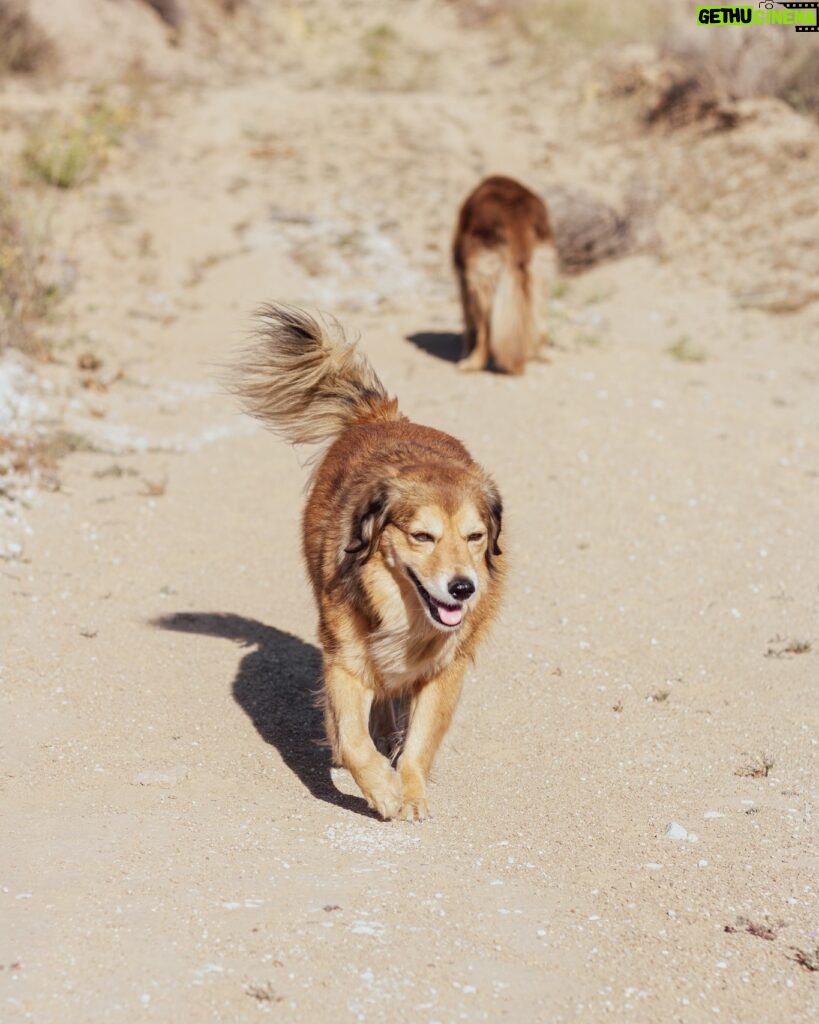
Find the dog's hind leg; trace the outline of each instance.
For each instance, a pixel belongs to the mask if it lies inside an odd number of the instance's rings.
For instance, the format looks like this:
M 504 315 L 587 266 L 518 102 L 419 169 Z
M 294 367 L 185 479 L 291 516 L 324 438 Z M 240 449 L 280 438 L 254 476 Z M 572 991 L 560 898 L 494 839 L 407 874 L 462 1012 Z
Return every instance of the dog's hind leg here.
M 334 747 L 334 756 L 350 773 L 369 804 L 385 818 L 392 818 L 398 815 L 402 801 L 401 780 L 388 761 L 376 748 L 369 733 L 369 722 L 374 693 L 338 664 L 325 664 L 325 715 L 329 740 Z
M 379 752 L 389 759 L 393 763 L 400 749 L 402 736 L 396 721 L 394 706 L 391 699 L 374 701 L 370 715 L 370 731 L 375 745 Z
M 469 354 L 465 354 L 457 365 L 459 370 L 468 372 L 485 370 L 489 361 L 489 336 L 487 320 L 480 322 L 470 336 L 471 340 L 469 344 Z M 464 347 L 466 353 L 467 348 L 466 335 Z
M 466 326 L 467 330 L 464 336 L 464 356 L 457 366 L 465 371 L 480 371 L 487 367 L 490 357 L 490 325 L 494 293 L 503 267 L 502 256 L 495 250 L 481 250 L 472 256 L 467 265 L 465 283 L 462 288 Z
M 458 368 L 463 371 L 481 371 L 488 365 L 490 353 L 489 322 L 490 305 L 484 301 L 485 297 L 479 292 L 465 289 L 467 296 L 465 300 L 465 331 L 463 337 L 462 357 L 458 364 Z
M 468 287 L 464 271 L 459 271 L 458 278 L 464 325 L 462 337 L 462 345 L 461 360 L 466 359 L 475 348 L 477 335 L 476 320 L 476 312 L 473 307 L 473 302 Z
M 420 687 L 413 695 L 404 747 L 397 763 L 403 789 L 403 801 L 400 811 L 400 817 L 412 821 L 419 821 L 430 816 L 426 795 L 426 784 L 436 752 L 449 727 L 460 694 L 462 681 L 466 666 L 465 659 L 457 659 L 439 674 Z

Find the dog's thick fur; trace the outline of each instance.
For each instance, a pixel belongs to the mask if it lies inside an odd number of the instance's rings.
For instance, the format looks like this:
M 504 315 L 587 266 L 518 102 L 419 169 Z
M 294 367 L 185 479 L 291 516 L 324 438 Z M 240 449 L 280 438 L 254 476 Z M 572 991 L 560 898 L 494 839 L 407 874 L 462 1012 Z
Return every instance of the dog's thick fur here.
M 497 369 L 514 374 L 522 373 L 536 346 L 538 329 L 535 307 L 532 256 L 536 246 L 549 242 L 552 238 L 546 206 L 538 196 L 511 178 L 494 175 L 481 182 L 467 198 L 461 207 L 453 245 L 453 261 L 459 284 L 465 325 L 463 357 L 459 365 L 465 370 L 482 370 L 488 366 L 491 358 Z
M 503 574 L 503 558 L 499 544 L 502 504 L 495 484 L 456 438 L 404 418 L 363 355 L 346 343 L 339 327 L 328 328 L 300 310 L 271 304 L 259 313 L 256 343 L 237 367 L 231 383 L 248 411 L 289 442 L 300 443 L 332 442 L 315 469 L 303 517 L 303 550 L 318 606 L 324 667 L 325 727 L 334 762 L 348 768 L 370 805 L 384 817 L 420 820 L 428 815 L 426 783 L 434 757 L 456 707 L 466 666 L 497 610 Z M 403 730 L 395 723 L 394 702 L 403 705 Z

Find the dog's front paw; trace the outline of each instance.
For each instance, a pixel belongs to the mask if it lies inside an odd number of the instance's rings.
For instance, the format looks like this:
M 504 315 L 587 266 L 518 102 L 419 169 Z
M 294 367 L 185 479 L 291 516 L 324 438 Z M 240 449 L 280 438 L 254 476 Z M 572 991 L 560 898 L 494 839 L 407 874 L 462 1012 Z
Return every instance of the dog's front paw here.
M 377 811 L 385 819 L 391 819 L 397 817 L 401 809 L 403 800 L 401 779 L 397 772 L 390 766 L 388 761 L 379 755 L 378 762 L 370 767 L 356 780 L 370 807 Z
M 417 764 L 405 760 L 399 763 L 399 770 L 402 782 L 403 798 L 399 815 L 401 819 L 413 822 L 420 822 L 432 816 L 426 797 L 426 784 L 424 774 Z
M 419 822 L 432 817 L 427 800 L 423 796 L 415 799 L 404 800 L 400 809 L 400 818 L 407 821 L 415 822 Z

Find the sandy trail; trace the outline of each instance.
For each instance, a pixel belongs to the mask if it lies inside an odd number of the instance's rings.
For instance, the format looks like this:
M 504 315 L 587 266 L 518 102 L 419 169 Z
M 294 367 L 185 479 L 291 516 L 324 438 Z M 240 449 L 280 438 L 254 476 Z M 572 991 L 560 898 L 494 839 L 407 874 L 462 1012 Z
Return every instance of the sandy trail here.
M 3 1020 L 80 1021 L 326 1020 L 441 1021 L 467 1020 L 808 1021 L 817 1008 L 814 976 L 791 960 L 791 949 L 817 946 L 815 768 L 819 571 L 819 410 L 815 345 L 795 320 L 742 310 L 688 267 L 636 256 L 578 278 L 552 307 L 558 346 L 521 379 L 459 375 L 451 363 L 460 318 L 447 255 L 455 204 L 480 173 L 501 169 L 538 184 L 546 141 L 564 130 L 545 107 L 523 131 L 513 98 L 492 95 L 317 92 L 258 79 L 171 97 L 147 138 L 135 136 L 101 182 L 66 200 L 61 227 L 83 262 L 69 315 L 127 375 L 121 384 L 70 413 L 101 449 L 66 461 L 63 489 L 31 509 L 24 560 L 0 565 L 4 833 L 1 876 L 0 995 Z M 502 619 L 474 668 L 431 786 L 435 819 L 419 827 L 375 821 L 342 773 L 330 778 L 309 693 L 319 674 L 314 610 L 300 561 L 298 527 L 305 460 L 239 416 L 213 382 L 214 367 L 242 340 L 252 307 L 270 297 L 326 308 L 363 335 L 361 343 L 410 416 L 459 436 L 497 477 L 507 505 L 506 544 L 513 570 Z M 548 169 L 560 181 L 586 165 L 562 135 Z M 708 359 L 684 364 L 666 351 L 682 334 L 697 339 Z M 113 223 L 103 212 L 111 195 L 123 195 L 129 215 Z M 672 820 L 695 835 L 679 842 L 663 836 Z M 812 642 L 806 653 L 788 653 L 789 641 Z M 770 754 L 767 776 L 747 774 Z M 751 935 L 744 918 L 772 933 Z

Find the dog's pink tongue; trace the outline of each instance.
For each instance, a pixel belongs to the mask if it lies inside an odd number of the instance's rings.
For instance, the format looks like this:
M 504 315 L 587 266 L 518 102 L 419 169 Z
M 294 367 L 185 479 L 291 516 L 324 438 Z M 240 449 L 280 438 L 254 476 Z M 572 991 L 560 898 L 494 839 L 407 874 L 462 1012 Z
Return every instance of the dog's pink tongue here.
M 449 607 L 442 604 L 438 604 L 437 609 L 440 617 L 443 623 L 449 626 L 456 626 L 461 622 L 462 616 L 462 607 Z

